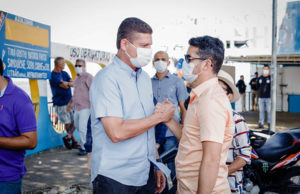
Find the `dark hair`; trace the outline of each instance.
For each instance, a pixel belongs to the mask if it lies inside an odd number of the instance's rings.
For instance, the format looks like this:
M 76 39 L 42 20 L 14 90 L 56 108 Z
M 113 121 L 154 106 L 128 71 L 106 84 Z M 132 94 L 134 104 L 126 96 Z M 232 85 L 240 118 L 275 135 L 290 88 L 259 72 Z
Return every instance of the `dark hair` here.
M 79 62 L 82 62 L 84 65 L 85 67 L 86 63 L 85 60 L 81 59 L 77 59 L 75 63 L 75 64 Z
M 64 58 L 62 57 L 56 57 L 54 61 L 55 66 L 58 65 L 58 64 L 60 60 L 64 60 Z
M 266 64 L 263 66 L 266 67 L 270 69 L 270 66 Z
M 226 85 L 227 89 L 226 88 L 227 96 L 229 94 L 233 94 L 233 91 L 229 85 L 224 81 L 219 79 L 219 81 L 220 81 Z
M 1 58 L 0 59 L 0 76 L 3 76 L 4 68 L 3 62 Z
M 258 72 L 255 72 L 255 75 L 258 75 Z
M 133 33 L 136 32 L 141 33 L 145 33 L 152 34 L 152 28 L 145 22 L 140 19 L 133 17 L 129 17 L 131 18 L 125 18 L 127 19 L 123 20 L 118 29 L 117 37 L 117 41 L 116 44 L 118 49 L 120 49 L 120 43 L 122 39 L 129 39 L 127 40 L 131 41 Z
M 222 41 L 217 38 L 212 37 L 208 36 L 201 36 L 203 37 L 198 37 L 192 38 L 189 40 L 189 44 L 192 46 L 198 47 L 198 52 L 196 53 L 200 56 L 198 57 L 209 59 L 212 61 L 213 72 L 216 74 L 219 72 L 223 63 L 224 57 L 224 45 Z

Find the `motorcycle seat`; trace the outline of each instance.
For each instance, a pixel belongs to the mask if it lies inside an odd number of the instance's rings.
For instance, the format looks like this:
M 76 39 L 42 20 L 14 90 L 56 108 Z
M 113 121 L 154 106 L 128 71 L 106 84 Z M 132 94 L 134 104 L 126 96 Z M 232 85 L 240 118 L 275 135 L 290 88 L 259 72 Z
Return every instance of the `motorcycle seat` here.
M 256 150 L 256 151 L 260 158 L 265 160 L 269 162 L 274 162 L 278 161 L 284 156 L 288 154 L 293 153 L 300 150 L 300 145 L 299 141 L 300 137 L 300 129 L 295 129 L 291 130 L 282 132 L 279 132 L 269 138 L 264 145 Z

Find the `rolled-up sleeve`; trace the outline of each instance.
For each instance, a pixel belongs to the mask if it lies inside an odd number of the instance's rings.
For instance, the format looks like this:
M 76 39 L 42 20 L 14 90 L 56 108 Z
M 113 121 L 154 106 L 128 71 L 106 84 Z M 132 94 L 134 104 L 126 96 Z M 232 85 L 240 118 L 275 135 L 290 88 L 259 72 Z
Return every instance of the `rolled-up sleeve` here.
M 108 76 L 102 74 L 102 76 L 95 77 L 91 88 L 90 97 L 91 102 L 94 112 L 96 118 L 107 117 L 119 117 L 123 118 L 122 98 L 121 97 L 117 81 L 113 79 L 112 79 Z
M 217 101 L 206 98 L 201 102 L 199 103 L 198 110 L 198 115 L 197 115 L 200 128 L 200 140 L 201 142 L 206 141 L 216 142 L 222 144 L 223 144 L 224 140 L 224 135 L 226 127 L 226 122 L 228 118 L 228 114 L 226 109 L 221 106 Z

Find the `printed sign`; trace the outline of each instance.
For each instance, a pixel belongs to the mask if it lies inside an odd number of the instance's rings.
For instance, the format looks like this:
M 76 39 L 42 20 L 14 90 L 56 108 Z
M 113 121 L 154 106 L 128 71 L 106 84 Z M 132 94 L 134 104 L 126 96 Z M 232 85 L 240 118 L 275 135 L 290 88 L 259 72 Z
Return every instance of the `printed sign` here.
M 50 39 L 50 26 L 38 23 L 34 21 L 17 16 L 0 10 L 0 55 L 5 65 L 4 75 L 11 77 L 18 78 L 41 79 L 50 79 L 50 56 L 51 58 L 50 49 L 51 42 Z
M 63 57 L 68 60 L 73 61 L 77 59 L 83 59 L 87 62 L 101 63 L 102 64 L 107 65 L 112 62 L 113 58 L 114 58 L 115 54 L 108 52 L 99 50 L 95 50 L 91 49 L 78 47 L 74 46 L 68 45 L 52 42 L 51 45 L 51 54 L 52 58 L 58 57 L 59 56 Z

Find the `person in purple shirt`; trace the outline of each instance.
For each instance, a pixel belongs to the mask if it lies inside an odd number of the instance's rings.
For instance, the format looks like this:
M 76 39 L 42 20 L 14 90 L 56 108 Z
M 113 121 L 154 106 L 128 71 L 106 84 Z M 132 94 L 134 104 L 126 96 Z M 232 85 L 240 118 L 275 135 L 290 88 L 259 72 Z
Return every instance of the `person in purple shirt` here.
M 9 77 L 3 76 L 4 68 L 2 60 L 0 58 L 0 194 L 10 194 L 21 193 L 22 187 L 22 178 L 26 171 L 24 164 L 25 149 L 34 149 L 37 145 L 36 122 L 35 114 L 32 102 L 28 95 L 21 89 L 13 84 L 12 80 Z

